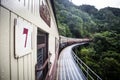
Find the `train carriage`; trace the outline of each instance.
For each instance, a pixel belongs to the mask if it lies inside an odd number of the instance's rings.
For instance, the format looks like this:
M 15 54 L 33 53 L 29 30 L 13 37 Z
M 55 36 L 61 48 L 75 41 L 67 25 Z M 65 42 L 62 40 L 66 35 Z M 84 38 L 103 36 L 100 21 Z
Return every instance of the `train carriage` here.
M 53 73 L 53 70 L 56 69 L 56 65 L 57 55 L 59 47 L 59 36 L 56 22 L 53 10 L 52 4 L 53 4 L 52 0 L 0 0 L 0 80 L 37 80 L 50 79 L 52 80 L 54 76 L 50 73 Z

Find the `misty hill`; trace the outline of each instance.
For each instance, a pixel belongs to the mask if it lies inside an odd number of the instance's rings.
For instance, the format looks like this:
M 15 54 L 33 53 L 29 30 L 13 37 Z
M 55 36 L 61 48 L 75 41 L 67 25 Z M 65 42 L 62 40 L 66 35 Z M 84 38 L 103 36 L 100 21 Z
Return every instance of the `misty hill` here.
M 60 34 L 64 36 L 73 37 L 89 37 L 94 33 L 99 32 L 103 30 L 104 31 L 113 30 L 119 32 L 120 32 L 120 9 L 118 8 L 114 8 L 108 7 L 98 10 L 93 6 L 89 5 L 85 5 L 77 6 L 70 2 L 68 1 L 70 0 L 54 0 L 55 4 L 56 13 L 58 21 L 59 29 Z

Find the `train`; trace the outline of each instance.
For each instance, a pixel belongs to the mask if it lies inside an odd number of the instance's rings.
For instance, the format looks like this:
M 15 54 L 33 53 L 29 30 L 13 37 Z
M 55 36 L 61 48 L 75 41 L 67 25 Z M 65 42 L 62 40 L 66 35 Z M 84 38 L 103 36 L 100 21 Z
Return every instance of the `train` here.
M 88 39 L 83 39 L 69 38 L 62 36 L 59 35 L 56 19 L 55 13 L 54 4 L 53 0 L 0 0 L 0 80 L 54 80 L 55 78 L 57 66 L 57 62 L 59 50 L 60 46 L 64 46 L 66 44 L 72 44 L 77 42 L 88 41 L 90 40 Z
M 85 42 L 89 42 L 93 40 L 89 38 L 73 38 L 62 36 L 60 36 L 60 51 L 67 46 L 77 43 Z

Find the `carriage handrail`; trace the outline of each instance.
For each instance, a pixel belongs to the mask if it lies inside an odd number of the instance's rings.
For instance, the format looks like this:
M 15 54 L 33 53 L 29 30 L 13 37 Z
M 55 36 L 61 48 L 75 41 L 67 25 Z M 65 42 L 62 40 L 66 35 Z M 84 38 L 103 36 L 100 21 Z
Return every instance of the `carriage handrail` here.
M 99 80 L 102 80 L 97 74 L 84 63 L 75 53 L 76 52 L 72 51 L 73 57 L 76 62 L 76 63 L 80 65 L 82 71 L 86 72 L 87 76 L 86 74 L 87 80 L 97 80 L 95 79 Z M 93 75 L 93 76 L 90 74 L 91 72 Z M 95 77 L 96 77 L 96 79 L 92 78 Z

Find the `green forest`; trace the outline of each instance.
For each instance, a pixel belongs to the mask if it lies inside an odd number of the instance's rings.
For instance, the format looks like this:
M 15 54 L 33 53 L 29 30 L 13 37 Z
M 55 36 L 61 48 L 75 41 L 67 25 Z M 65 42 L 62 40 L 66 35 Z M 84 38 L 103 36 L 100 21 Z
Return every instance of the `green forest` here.
M 69 0 L 54 0 L 55 5 L 55 10 L 57 21 L 59 31 L 60 35 L 67 36 L 65 37 L 86 38 L 90 38 L 93 40 L 86 47 L 86 45 L 78 47 L 76 50 L 77 55 L 93 70 L 104 80 L 120 80 L 120 8 L 106 7 L 99 10 L 94 7 L 95 6 L 89 5 L 82 5 L 78 6 L 74 5 L 71 1 L 70 3 Z

